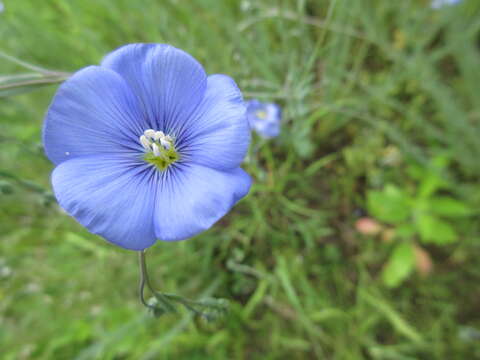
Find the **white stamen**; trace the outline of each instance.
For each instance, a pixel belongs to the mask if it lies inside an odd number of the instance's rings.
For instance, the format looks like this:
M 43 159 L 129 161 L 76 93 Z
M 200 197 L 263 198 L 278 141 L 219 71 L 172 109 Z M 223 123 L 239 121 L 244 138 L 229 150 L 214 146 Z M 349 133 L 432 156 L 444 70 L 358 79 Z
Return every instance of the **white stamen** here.
M 66 153 L 65 151 L 65 155 L 69 156 L 70 154 L 71 153 L 67 151 Z
M 148 138 L 155 139 L 155 132 L 156 134 L 155 130 L 152 129 L 148 129 L 144 131 L 144 135 Z
M 146 150 L 150 151 L 151 149 L 151 145 L 152 145 L 150 141 L 149 141 L 145 135 L 143 135 L 140 137 L 140 141 L 142 145 Z
M 152 129 L 145 130 L 143 135 L 140 136 L 139 140 L 140 142 L 147 152 L 151 152 L 155 157 L 159 157 L 167 161 L 171 158 L 166 154 L 173 149 L 174 151 L 174 139 L 171 135 L 167 135 L 162 131 L 156 131 Z
M 157 142 L 157 140 L 161 140 L 161 139 L 165 138 L 165 134 L 161 131 L 156 131 L 154 135 L 154 138 Z
M 163 147 L 167 150 L 170 149 L 171 145 L 171 142 L 167 141 L 166 138 L 162 138 L 161 140 L 160 138 L 160 142 Z
M 152 149 L 155 156 L 161 156 L 161 153 L 159 148 L 157 144 L 155 143 L 154 143 L 150 146 L 152 146 Z

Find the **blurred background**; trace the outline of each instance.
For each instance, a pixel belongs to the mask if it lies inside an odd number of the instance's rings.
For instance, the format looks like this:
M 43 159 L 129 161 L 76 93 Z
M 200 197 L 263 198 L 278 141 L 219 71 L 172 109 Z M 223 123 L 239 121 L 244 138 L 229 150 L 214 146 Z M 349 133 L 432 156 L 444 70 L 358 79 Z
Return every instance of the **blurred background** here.
M 59 82 L 60 78 L 48 78 L 1 55 L 0 72 L 0 359 L 480 359 L 479 217 L 480 195 L 480 1 L 466 0 L 454 5 L 433 6 L 429 1 L 333 0 L 189 0 L 50 0 L 4 0 L 0 12 L 0 50 L 23 61 L 60 72 L 72 72 L 90 64 L 98 64 L 103 55 L 124 44 L 138 42 L 169 43 L 194 55 L 210 73 L 227 73 L 237 81 L 246 98 L 278 103 L 283 111 L 280 136 L 266 140 L 256 135 L 244 167 L 255 179 L 250 194 L 210 230 L 192 240 L 176 243 L 158 243 L 148 252 L 151 275 L 159 289 L 195 298 L 215 296 L 231 300 L 230 314 L 215 323 L 208 323 L 182 311 L 155 319 L 140 305 L 137 296 L 138 267 L 136 253 L 120 249 L 89 233 L 59 209 L 51 195 L 49 177 L 53 166 L 44 156 L 40 138 L 43 116 L 58 85 L 11 88 L 12 80 Z

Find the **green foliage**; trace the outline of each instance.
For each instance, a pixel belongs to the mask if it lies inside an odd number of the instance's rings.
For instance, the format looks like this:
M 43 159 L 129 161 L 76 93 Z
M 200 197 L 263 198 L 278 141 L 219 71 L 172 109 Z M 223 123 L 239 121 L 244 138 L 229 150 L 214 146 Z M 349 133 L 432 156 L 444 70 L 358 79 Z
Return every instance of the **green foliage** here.
M 411 195 L 407 192 L 391 184 L 387 184 L 381 191 L 371 190 L 368 194 L 368 208 L 372 215 L 384 222 L 397 226 L 402 229 L 411 228 L 413 233 L 407 236 L 418 234 L 423 242 L 430 242 L 438 244 L 445 244 L 458 240 L 458 235 L 453 227 L 448 221 L 460 217 L 468 216 L 471 212 L 465 204 L 455 199 L 448 196 L 435 196 L 434 188 L 429 181 L 430 177 L 426 176 L 424 181 L 419 186 L 419 191 Z
M 5 1 L 5 11 L 0 14 L 1 51 L 4 55 L 0 61 L 0 95 L 6 84 L 9 97 L 0 97 L 0 347 L 2 360 L 21 359 L 470 359 L 479 358 L 478 270 L 480 180 L 480 73 L 478 69 L 478 41 L 480 29 L 480 3 L 471 0 L 437 11 L 430 8 L 427 1 L 268 0 L 264 1 L 172 0 L 59 0 L 47 1 Z M 56 87 L 50 86 L 81 67 L 98 63 L 104 54 L 127 42 L 168 42 L 198 57 L 210 73 L 227 73 L 236 79 L 246 97 L 278 102 L 285 110 L 282 136 L 265 144 L 256 138 L 244 168 L 255 178 L 251 193 L 211 230 L 186 242 L 156 244 L 148 253 L 155 288 L 194 299 L 225 298 L 231 303 L 228 316 L 211 324 L 182 309 L 155 319 L 139 303 L 137 297 L 138 272 L 135 254 L 109 245 L 83 228 L 54 205 L 48 179 L 52 166 L 44 157 L 40 142 L 41 122 Z M 381 224 L 385 232 L 378 236 L 360 235 L 352 226 L 364 206 Z M 435 265 L 426 279 L 417 275 L 418 259 L 412 256 L 420 243 Z M 22 82 L 45 81 L 32 93 Z M 394 239 L 378 241 L 388 231 L 394 229 Z
M 391 287 L 395 287 L 399 285 L 405 278 L 411 274 L 414 269 L 414 262 L 415 256 L 413 248 L 411 244 L 407 242 L 401 242 L 395 246 L 389 259 L 385 266 L 384 270 L 382 274 L 383 280 L 387 286 Z
M 456 241 L 459 238 L 452 226 L 445 222 L 440 219 L 428 214 L 419 214 L 416 223 L 420 236 L 421 240 L 425 242 L 431 242 L 439 244 L 444 244 Z
M 412 200 L 406 193 L 392 184 L 388 184 L 382 191 L 375 191 L 373 190 L 368 193 L 368 207 L 370 212 L 377 218 L 385 222 L 395 224 L 401 224 L 409 218 Z
M 441 156 L 432 160 L 431 166 L 423 167 L 414 164 L 407 169 L 407 173 L 413 178 L 412 186 L 407 189 L 402 189 L 390 183 L 380 190 L 370 190 L 367 194 L 367 204 L 369 212 L 380 221 L 394 226 L 397 241 L 405 240 L 394 247 L 383 271 L 383 280 L 387 286 L 396 287 L 411 274 L 414 269 L 415 254 L 412 249 L 411 241 L 417 239 L 426 244 L 447 245 L 459 240 L 459 235 L 453 224 L 460 218 L 468 216 L 472 213 L 466 204 L 448 195 L 440 195 L 439 191 L 445 192 L 452 191 L 451 185 L 440 176 L 439 172 L 447 166 L 449 160 Z
M 11 62 L 24 68 L 35 71 L 30 73 L 0 76 L 0 98 L 12 96 L 36 90 L 43 86 L 58 83 L 63 81 L 68 77 L 68 73 L 56 72 L 41 68 L 23 61 L 0 51 L 0 59 Z

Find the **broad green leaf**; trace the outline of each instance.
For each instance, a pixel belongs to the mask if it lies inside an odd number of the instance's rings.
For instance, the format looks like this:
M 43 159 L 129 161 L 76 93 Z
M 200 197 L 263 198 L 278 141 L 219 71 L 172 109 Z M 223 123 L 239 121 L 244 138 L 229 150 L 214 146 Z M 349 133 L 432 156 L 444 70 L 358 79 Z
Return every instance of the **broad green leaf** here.
M 400 242 L 394 249 L 390 257 L 383 270 L 382 277 L 385 284 L 389 287 L 397 287 L 402 281 L 408 277 L 413 270 L 415 263 L 414 250 L 412 245 L 408 242 Z
M 381 191 L 369 191 L 367 198 L 367 203 L 370 213 L 380 220 L 389 223 L 397 224 L 402 222 L 407 219 L 410 214 L 410 200 L 407 194 L 400 189 L 392 185 L 388 185 Z
M 418 215 L 417 221 L 417 225 L 420 235 L 422 241 L 431 243 L 442 244 L 451 243 L 457 240 L 457 234 L 452 226 L 446 222 L 440 219 L 430 215 L 426 214 Z
M 432 213 L 437 215 L 453 217 L 460 216 L 466 216 L 470 215 L 471 211 L 467 206 L 467 205 L 460 201 L 450 197 L 442 196 L 436 196 L 429 199 L 429 207 Z
M 426 198 L 430 196 L 442 188 L 446 187 L 446 182 L 442 178 L 436 174 L 432 172 L 426 172 L 425 176 L 419 186 L 418 196 L 422 198 Z
M 431 161 L 431 165 L 429 168 L 425 168 L 423 176 L 419 179 L 421 180 L 418 192 L 418 196 L 422 198 L 427 198 L 434 194 L 437 191 L 448 186 L 448 184 L 441 176 L 442 170 L 447 166 L 449 162 L 449 157 L 443 156 L 437 156 Z

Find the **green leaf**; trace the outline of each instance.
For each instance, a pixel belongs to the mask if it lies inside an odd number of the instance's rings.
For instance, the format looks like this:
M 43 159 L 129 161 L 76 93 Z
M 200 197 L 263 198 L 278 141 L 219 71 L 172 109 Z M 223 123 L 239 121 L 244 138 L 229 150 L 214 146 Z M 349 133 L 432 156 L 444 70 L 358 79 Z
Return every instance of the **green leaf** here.
M 385 284 L 389 287 L 397 287 L 402 281 L 408 277 L 413 270 L 415 261 L 413 245 L 408 242 L 402 242 L 395 247 L 390 257 L 383 270 L 382 277 Z
M 427 198 L 442 188 L 444 188 L 447 186 L 446 182 L 435 173 L 430 172 L 425 174 L 425 176 L 419 186 L 418 195 L 421 198 Z
M 444 196 L 437 196 L 429 199 L 429 207 L 431 212 L 437 215 L 452 217 L 457 217 L 467 216 L 471 214 L 471 210 L 462 202 L 453 198 Z
M 445 156 L 437 156 L 433 159 L 432 159 L 429 167 L 423 169 L 423 175 L 422 175 L 416 179 L 421 180 L 418 191 L 417 195 L 421 198 L 427 198 L 429 197 L 439 190 L 444 188 L 448 188 L 448 183 L 442 176 L 443 170 L 447 166 L 449 162 L 449 158 Z
M 451 225 L 440 219 L 430 215 L 426 214 L 418 215 L 417 221 L 417 225 L 420 235 L 422 241 L 428 243 L 445 244 L 454 242 L 457 240 L 458 236 L 454 229 Z
M 369 191 L 367 198 L 367 205 L 371 214 L 378 219 L 385 222 L 397 224 L 407 219 L 410 214 L 410 200 L 407 194 L 400 189 L 392 185 L 388 185 L 381 191 Z

